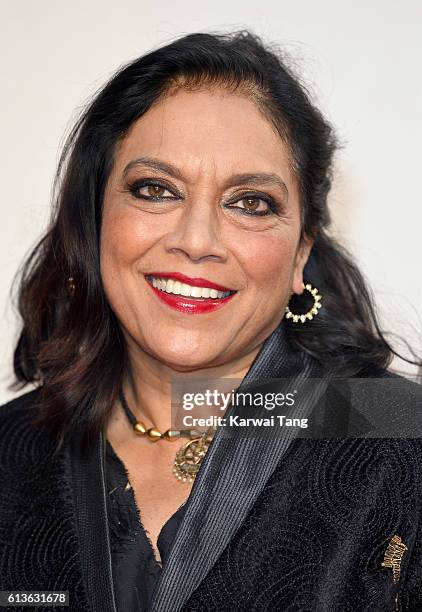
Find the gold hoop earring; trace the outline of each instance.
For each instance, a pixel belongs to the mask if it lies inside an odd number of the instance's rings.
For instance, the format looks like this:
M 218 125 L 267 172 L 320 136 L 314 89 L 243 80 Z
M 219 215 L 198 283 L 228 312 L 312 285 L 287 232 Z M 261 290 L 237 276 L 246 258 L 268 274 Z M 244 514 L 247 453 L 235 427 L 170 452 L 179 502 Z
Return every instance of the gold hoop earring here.
M 312 296 L 314 300 L 314 304 L 309 311 L 303 314 L 294 314 L 290 309 L 288 305 L 286 306 L 285 311 L 286 312 L 285 317 L 287 319 L 292 319 L 293 324 L 299 322 L 304 323 L 307 319 L 312 320 L 314 316 L 318 314 L 319 310 L 321 307 L 321 302 L 322 296 L 319 294 L 317 289 L 312 287 L 313 286 L 309 283 L 305 285 L 304 284 L 304 288 L 309 291 Z
M 75 289 L 74 278 L 71 276 L 69 276 L 68 279 L 68 284 L 67 284 L 69 292 L 71 293 L 71 296 L 73 296 Z

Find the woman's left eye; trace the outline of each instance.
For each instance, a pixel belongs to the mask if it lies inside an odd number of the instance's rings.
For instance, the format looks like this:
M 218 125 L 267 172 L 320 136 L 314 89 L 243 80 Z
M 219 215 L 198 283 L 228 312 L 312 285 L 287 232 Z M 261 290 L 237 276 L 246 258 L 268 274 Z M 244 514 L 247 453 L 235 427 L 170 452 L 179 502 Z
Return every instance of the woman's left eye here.
M 245 196 L 233 203 L 236 204 L 243 203 L 243 206 L 235 206 L 232 204 L 228 205 L 228 209 L 229 208 L 239 209 L 243 214 L 247 214 L 257 216 L 263 216 L 271 214 L 275 211 L 276 206 L 270 201 L 264 198 L 259 196 L 252 195 L 250 196 Z

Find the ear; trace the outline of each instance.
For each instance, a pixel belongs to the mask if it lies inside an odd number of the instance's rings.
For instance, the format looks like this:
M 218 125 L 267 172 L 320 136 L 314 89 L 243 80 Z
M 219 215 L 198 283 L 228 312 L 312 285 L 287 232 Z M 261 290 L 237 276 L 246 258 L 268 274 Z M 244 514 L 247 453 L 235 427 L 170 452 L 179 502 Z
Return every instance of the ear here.
M 305 236 L 300 242 L 297 250 L 293 275 L 292 289 L 293 293 L 300 295 L 304 292 L 303 270 L 309 257 L 314 242 L 315 241 L 307 236 Z

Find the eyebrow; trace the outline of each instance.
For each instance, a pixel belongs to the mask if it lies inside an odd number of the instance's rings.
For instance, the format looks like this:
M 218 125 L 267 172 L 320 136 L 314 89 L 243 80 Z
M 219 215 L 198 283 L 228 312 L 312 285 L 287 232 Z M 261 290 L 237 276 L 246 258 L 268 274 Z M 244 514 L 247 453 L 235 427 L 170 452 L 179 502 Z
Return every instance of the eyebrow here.
M 232 175 L 225 183 L 225 188 L 236 186 L 243 183 L 248 183 L 257 186 L 278 186 L 284 193 L 287 199 L 289 194 L 286 184 L 277 174 L 260 172 L 261 173 L 242 173 Z M 140 158 L 133 160 L 126 165 L 123 172 L 124 178 L 132 168 L 141 165 L 146 166 L 154 170 L 165 173 L 183 182 L 184 178 L 180 170 L 174 165 L 155 158 L 145 156 Z

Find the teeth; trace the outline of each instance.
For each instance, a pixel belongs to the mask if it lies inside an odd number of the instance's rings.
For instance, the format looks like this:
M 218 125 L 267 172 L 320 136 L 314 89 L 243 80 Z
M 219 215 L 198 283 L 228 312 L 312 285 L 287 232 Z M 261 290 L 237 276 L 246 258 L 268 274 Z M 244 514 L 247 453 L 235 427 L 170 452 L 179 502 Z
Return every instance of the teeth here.
M 205 287 L 205 288 L 189 285 L 173 279 L 163 279 L 149 276 L 148 278 L 154 287 L 166 292 L 187 297 L 202 298 L 209 298 L 220 299 L 228 296 L 232 292 L 228 291 L 225 292 L 210 288 Z
M 190 293 L 191 297 L 202 297 L 202 289 L 203 288 L 194 286 L 190 289 Z
M 181 285 L 180 294 L 183 296 L 189 297 L 191 294 L 191 290 L 193 290 L 193 287 L 190 287 L 190 286 L 183 283 Z

